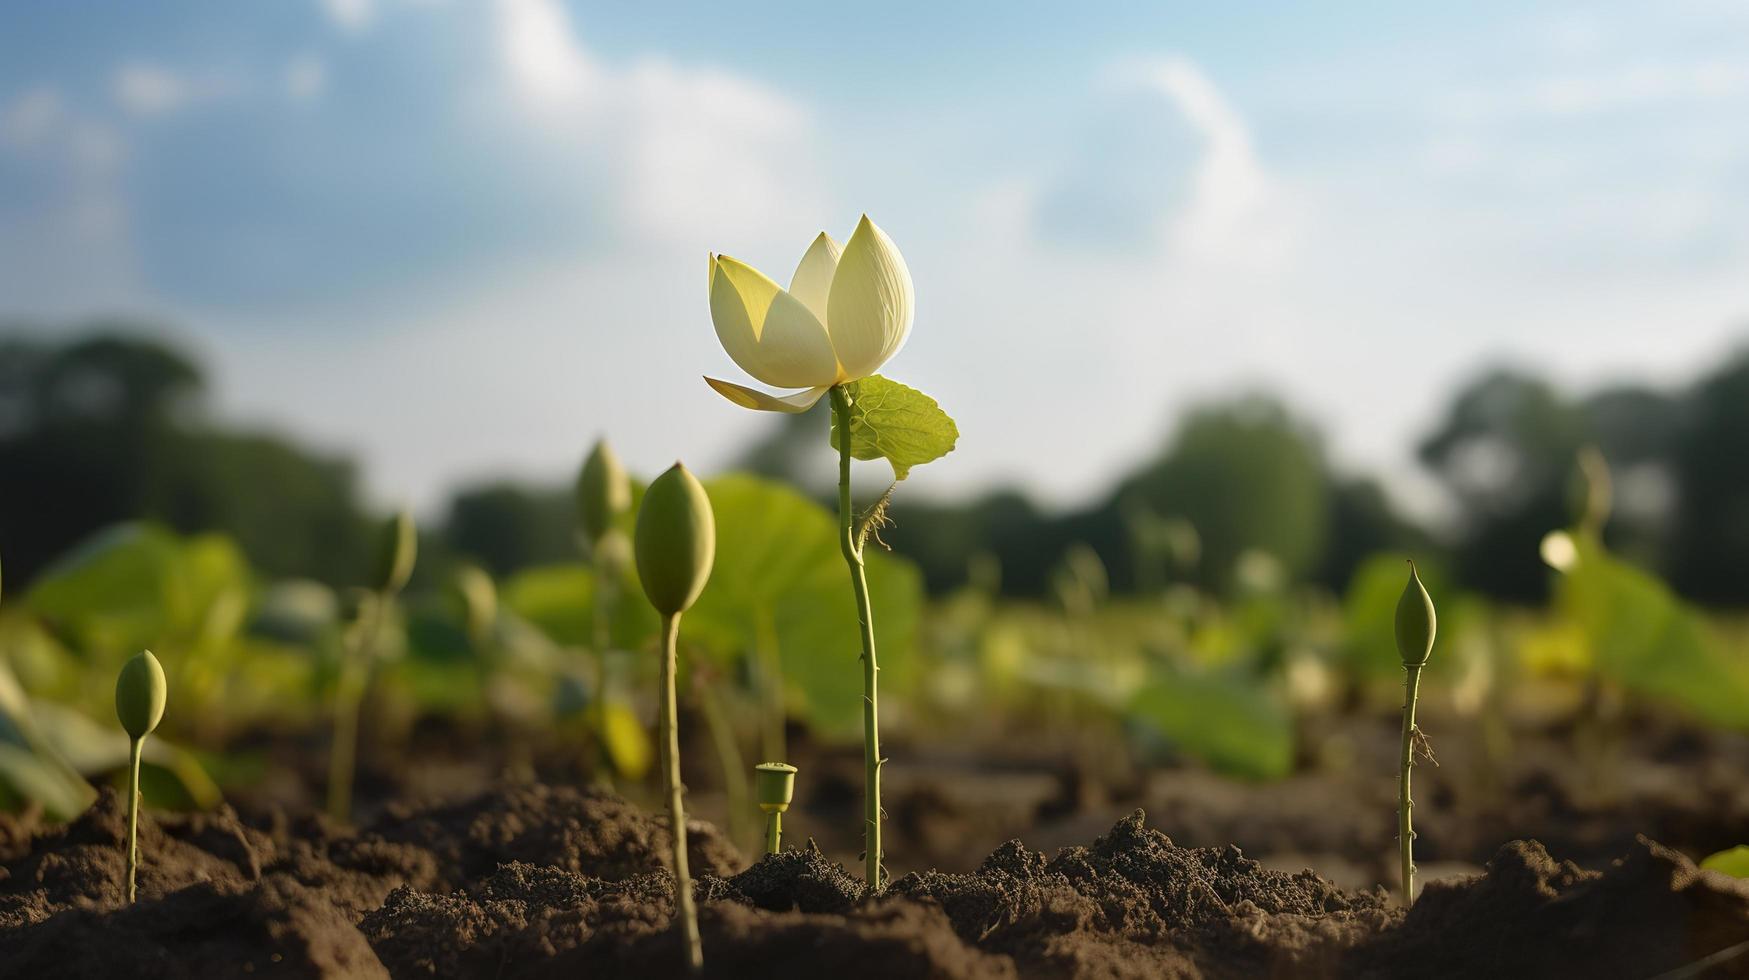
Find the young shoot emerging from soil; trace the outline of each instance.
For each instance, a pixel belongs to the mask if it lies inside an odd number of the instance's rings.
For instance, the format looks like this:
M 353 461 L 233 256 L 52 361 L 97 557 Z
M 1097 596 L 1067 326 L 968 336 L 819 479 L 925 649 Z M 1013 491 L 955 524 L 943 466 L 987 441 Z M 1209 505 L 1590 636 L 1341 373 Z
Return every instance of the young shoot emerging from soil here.
M 1412 822 L 1411 774 L 1416 754 L 1431 758 L 1424 735 L 1414 722 L 1420 673 L 1430 657 L 1436 631 L 1436 614 L 1433 602 L 1419 579 L 1415 566 L 1411 560 L 1408 580 L 1395 613 L 1395 639 L 1405 671 L 1405 694 L 1400 761 L 1399 814 L 1399 838 L 1403 900 L 1405 907 L 1412 906 L 1414 897 L 1413 829 Z
M 760 808 L 767 818 L 766 841 L 766 854 L 778 854 L 781 850 L 781 815 L 788 809 L 793 797 L 796 767 L 780 762 L 768 762 L 756 765 L 756 797 Z
M 865 755 L 864 852 L 866 884 L 872 892 L 883 887 L 880 785 L 881 766 L 875 633 L 863 554 L 867 538 L 883 524 L 892 486 L 860 517 L 853 509 L 850 479 L 852 459 L 888 459 L 897 484 L 912 468 L 947 454 L 958 438 L 957 427 L 931 397 L 873 373 L 901 349 L 912 327 L 915 296 L 911 275 L 894 242 L 864 214 L 845 246 L 821 232 L 804 254 L 787 290 L 754 268 L 725 255 L 710 255 L 708 286 L 713 323 L 722 346 L 739 367 L 766 385 L 805 390 L 782 396 L 707 377 L 707 383 L 731 402 L 751 410 L 803 413 L 828 394 L 832 408 L 832 446 L 839 451 L 839 534 L 861 626 Z
M 344 633 L 335 699 L 335 711 L 327 793 L 327 811 L 335 821 L 346 822 L 351 818 L 351 794 L 355 773 L 359 711 L 376 657 L 381 628 L 393 609 L 394 600 L 410 579 L 417 558 L 417 531 L 412 517 L 405 509 L 389 519 L 379 533 L 377 559 L 372 590 L 360 590 L 356 612 Z
M 131 904 L 136 898 L 136 881 L 139 858 L 137 837 L 140 796 L 140 769 L 144 740 L 161 722 L 167 699 L 167 682 L 161 666 L 151 651 L 141 651 L 124 664 L 118 676 L 115 698 L 118 720 L 131 739 L 128 802 L 127 898 Z
M 592 740 L 585 748 L 587 766 L 598 785 L 611 786 L 610 757 L 606 750 L 606 687 L 608 679 L 607 659 L 612 642 L 612 613 L 629 549 L 619 522 L 631 510 L 633 495 L 629 477 L 614 449 L 603 437 L 592 448 L 579 473 L 575 489 L 579 543 L 594 576 L 592 628 L 591 689 L 586 721 Z
M 662 620 L 661 692 L 658 743 L 669 811 L 675 891 L 675 918 L 683 938 L 689 969 L 695 973 L 702 969 L 702 951 L 688 865 L 683 789 L 680 776 L 676 702 L 677 639 L 681 614 L 695 602 L 708 580 L 714 560 L 715 531 L 713 510 L 703 485 L 679 462 L 651 483 L 642 502 L 636 524 L 634 554 L 641 585 Z

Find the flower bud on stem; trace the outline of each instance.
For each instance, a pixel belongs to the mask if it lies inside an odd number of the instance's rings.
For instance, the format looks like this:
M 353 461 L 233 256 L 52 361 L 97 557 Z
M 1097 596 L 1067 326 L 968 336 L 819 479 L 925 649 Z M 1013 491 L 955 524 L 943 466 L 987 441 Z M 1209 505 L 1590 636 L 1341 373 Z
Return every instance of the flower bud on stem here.
M 1397 608 L 1395 618 L 1395 638 L 1405 671 L 1405 694 L 1399 774 L 1399 843 L 1404 907 L 1412 907 L 1414 896 L 1414 876 L 1411 777 L 1415 753 L 1425 740 L 1415 721 L 1420 673 L 1430 656 L 1436 632 L 1436 614 L 1433 602 L 1419 579 L 1414 564 L 1411 560 L 1409 577 Z
M 125 663 L 118 677 L 116 689 L 116 704 L 118 720 L 130 738 L 129 792 L 128 798 L 127 901 L 135 902 L 137 892 L 136 883 L 139 855 L 137 839 L 140 796 L 140 771 L 144 740 L 161 722 L 167 698 L 167 682 L 161 666 L 151 651 L 142 651 Z

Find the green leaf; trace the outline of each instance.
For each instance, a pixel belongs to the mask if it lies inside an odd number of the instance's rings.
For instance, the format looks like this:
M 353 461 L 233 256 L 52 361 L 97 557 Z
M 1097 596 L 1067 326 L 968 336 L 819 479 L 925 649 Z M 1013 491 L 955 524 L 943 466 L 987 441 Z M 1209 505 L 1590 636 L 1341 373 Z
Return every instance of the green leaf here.
M 888 459 L 897 480 L 905 479 L 913 467 L 933 461 L 952 451 L 959 435 L 956 423 L 940 407 L 934 399 L 916 390 L 880 376 L 875 375 L 847 385 L 851 400 L 850 417 L 851 451 L 853 457 L 861 460 Z M 831 439 L 833 448 L 842 450 L 842 435 L 835 417 Z
M 1560 582 L 1557 594 L 1562 608 L 1582 628 L 1591 647 L 1598 672 L 1640 696 L 1671 704 L 1710 724 L 1749 731 L 1749 664 L 1715 634 L 1703 617 L 1654 576 L 1610 555 L 1593 535 L 1576 535 L 1578 559 Z
M 1181 750 L 1228 774 L 1258 779 L 1280 779 L 1292 771 L 1295 741 L 1291 715 L 1285 706 L 1251 678 L 1219 672 L 1193 672 L 1168 669 L 1136 693 L 1129 705 L 1129 715 L 1153 728 Z
M 727 664 L 748 656 L 756 666 L 766 658 L 776 659 L 784 680 L 786 706 L 825 738 L 854 738 L 860 731 L 862 684 L 859 625 L 849 574 L 839 544 L 834 513 L 785 485 L 746 475 L 729 475 L 707 482 L 718 529 L 716 564 L 705 590 L 682 624 L 682 643 L 700 645 Z M 921 574 L 907 561 L 869 549 L 865 556 L 883 682 L 903 686 L 922 608 Z
M 1716 871 L 1737 878 L 1749 878 L 1749 846 L 1738 845 L 1729 849 L 1715 853 L 1703 859 L 1699 864 L 1702 869 Z

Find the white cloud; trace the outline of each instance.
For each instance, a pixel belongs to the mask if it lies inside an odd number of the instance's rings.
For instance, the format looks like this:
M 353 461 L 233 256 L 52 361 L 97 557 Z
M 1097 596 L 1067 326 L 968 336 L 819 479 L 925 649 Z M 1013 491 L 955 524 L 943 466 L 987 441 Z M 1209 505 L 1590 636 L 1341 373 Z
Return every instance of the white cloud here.
M 321 6 L 325 14 L 333 24 L 345 33 L 356 35 L 368 30 L 376 18 L 376 6 L 373 0 L 321 0 Z
M 1191 176 L 1191 197 L 1183 212 L 1173 217 L 1171 233 L 1178 261 L 1253 263 L 1276 256 L 1285 245 L 1281 198 L 1257 156 L 1248 124 L 1214 83 L 1192 62 L 1179 56 L 1148 63 L 1132 63 L 1123 73 L 1133 84 L 1166 97 L 1203 140 L 1202 154 Z
M 800 105 L 770 88 L 724 71 L 688 66 L 657 58 L 643 58 L 623 67 L 604 64 L 587 48 L 559 0 L 499 0 L 496 7 L 497 47 L 510 94 L 535 132 L 557 151 L 604 161 L 618 190 L 614 197 L 626 232 L 635 237 L 680 239 L 706 246 L 718 235 L 760 236 L 774 230 L 784 235 L 817 225 L 821 196 L 813 166 L 807 113 Z
M 168 69 L 144 63 L 130 63 L 116 70 L 113 81 L 113 93 L 116 100 L 125 110 L 137 115 L 158 115 L 181 107 L 191 99 L 192 89 L 182 78 Z
M 292 58 L 287 64 L 283 74 L 283 88 L 287 97 L 296 102 L 308 102 L 318 98 L 326 91 L 328 79 L 326 63 L 316 55 L 305 53 Z
M 0 148 L 16 158 L 33 190 L 33 208 L 0 224 L 0 292 L 11 308 L 51 313 L 75 308 L 80 312 L 133 295 L 138 266 L 131 246 L 129 213 L 121 179 L 128 148 L 119 134 L 108 124 L 79 112 L 57 89 L 45 86 L 27 90 L 0 107 Z M 78 270 L 78 290 L 67 290 L 66 270 Z
M 595 67 L 575 35 L 567 10 L 555 0 L 499 0 L 497 5 L 500 54 L 516 93 L 538 104 L 571 103 L 588 98 L 594 91 Z

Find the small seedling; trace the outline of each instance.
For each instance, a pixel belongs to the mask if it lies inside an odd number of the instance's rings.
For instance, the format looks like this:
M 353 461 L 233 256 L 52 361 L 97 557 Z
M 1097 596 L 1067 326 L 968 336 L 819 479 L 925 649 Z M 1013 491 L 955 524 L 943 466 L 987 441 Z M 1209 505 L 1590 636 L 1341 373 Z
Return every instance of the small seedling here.
M 766 850 L 767 854 L 778 854 L 781 849 L 781 816 L 790 806 L 793 797 L 796 768 L 788 764 L 777 762 L 767 762 L 756 766 L 756 795 L 759 807 L 767 815 Z
M 336 821 L 349 821 L 351 814 L 351 794 L 355 771 L 359 713 L 375 657 L 379 633 L 392 608 L 395 597 L 410 580 L 417 556 L 417 531 L 411 514 L 404 509 L 389 519 L 379 533 L 372 588 L 356 594 L 356 615 L 352 616 L 342 644 L 340 675 L 336 686 L 334 726 L 327 792 L 327 812 Z
M 1431 758 L 1424 735 L 1414 722 L 1420 672 L 1429 659 L 1435 638 L 1437 621 L 1433 602 L 1419 579 L 1415 566 L 1411 560 L 1409 577 L 1395 613 L 1395 639 L 1405 672 L 1405 701 L 1403 709 L 1402 738 L 1400 761 L 1399 836 L 1403 898 L 1405 907 L 1413 906 L 1414 880 L 1411 774 L 1417 752 Z
M 662 619 L 661 704 L 658 739 L 669 809 L 678 926 L 682 934 L 689 969 L 695 973 L 702 969 L 702 953 L 688 865 L 682 783 L 680 779 L 676 684 L 678 633 L 681 614 L 693 605 L 708 580 L 714 559 L 716 541 L 713 510 L 703 485 L 679 462 L 649 484 L 637 520 L 634 549 L 636 565 L 643 591 Z
M 626 566 L 628 546 L 618 522 L 632 507 L 633 494 L 629 478 L 613 447 L 603 438 L 596 442 L 580 470 L 575 489 L 580 544 L 592 571 L 594 608 L 592 619 L 591 698 L 587 719 L 593 742 L 585 748 L 585 764 L 596 783 L 611 788 L 606 740 L 606 716 L 604 700 L 608 676 L 607 659 L 612 642 L 612 613 L 622 572 Z
M 136 881 L 139 857 L 137 840 L 141 760 L 144 740 L 161 722 L 167 698 L 167 682 L 161 666 L 151 651 L 141 651 L 124 664 L 118 677 L 115 696 L 118 720 L 131 739 L 128 808 L 127 898 L 129 904 L 136 900 Z

